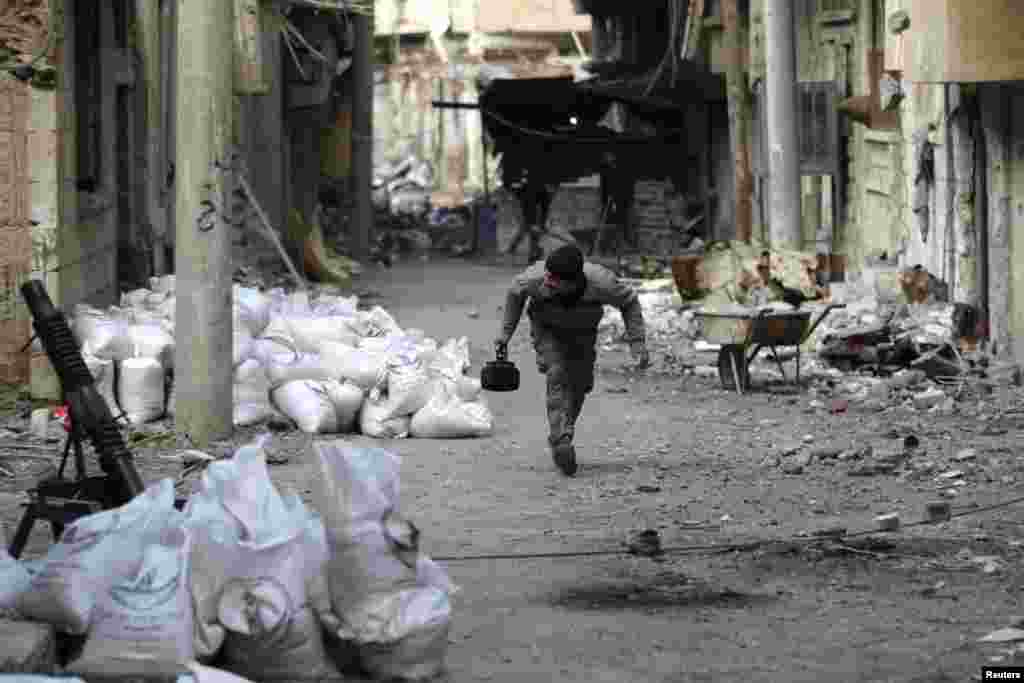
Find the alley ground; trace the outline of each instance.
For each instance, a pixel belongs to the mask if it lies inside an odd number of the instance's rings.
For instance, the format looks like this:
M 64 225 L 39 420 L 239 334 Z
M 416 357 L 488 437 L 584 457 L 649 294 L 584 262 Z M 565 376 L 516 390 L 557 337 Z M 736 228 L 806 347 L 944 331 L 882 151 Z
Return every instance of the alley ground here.
M 953 511 L 965 512 L 1019 495 L 1024 465 L 1015 449 L 1024 416 L 1010 413 L 995 421 L 979 422 L 976 417 L 851 412 L 837 415 L 811 407 L 808 394 L 769 386 L 742 397 L 723 391 L 716 379 L 651 372 L 641 378 L 624 374 L 625 352 L 602 353 L 596 391 L 586 406 L 579 430 L 580 473 L 572 480 L 557 474 L 545 449 L 543 378 L 537 373 L 525 318 L 510 349 L 524 376 L 519 393 L 489 395 L 498 430 L 492 438 L 454 441 L 398 440 L 385 445 L 403 456 L 403 508 L 424 532 L 428 553 L 441 558 L 502 554 L 585 553 L 563 558 L 444 560 L 458 586 L 448 660 L 451 683 L 474 681 L 716 681 L 967 681 L 993 658 L 1024 663 L 1014 644 L 985 644 L 978 639 L 1023 617 L 1024 505 L 1013 506 L 890 534 L 851 538 L 842 543 L 810 543 L 803 535 L 839 525 L 851 532 L 873 528 L 875 515 L 898 511 L 905 523 L 923 518 L 924 505 L 949 485 L 935 476 L 954 465 L 965 472 Z M 436 339 L 467 335 L 472 343 L 475 373 L 490 351 L 507 285 L 520 266 L 432 260 L 368 272 L 359 282 L 407 328 L 420 328 Z M 624 555 L 585 555 L 620 548 L 629 533 L 658 528 L 666 548 L 778 539 L 750 552 L 670 554 L 661 562 Z M 836 457 L 868 444 L 885 451 L 912 433 L 921 440 L 916 466 L 889 475 L 851 476 L 859 461 Z M 306 436 L 276 435 L 269 450 L 285 462 L 271 470 L 282 488 L 308 493 L 313 459 Z M 136 454 L 147 481 L 181 471 L 167 448 L 137 448 Z M 2 519 L 11 530 L 18 513 L 13 495 L 22 479 L 3 478 Z M 778 454 L 803 443 L 804 468 L 781 468 Z M 954 464 L 953 456 L 968 446 L 976 457 Z M 33 539 L 35 553 L 49 542 L 42 530 Z

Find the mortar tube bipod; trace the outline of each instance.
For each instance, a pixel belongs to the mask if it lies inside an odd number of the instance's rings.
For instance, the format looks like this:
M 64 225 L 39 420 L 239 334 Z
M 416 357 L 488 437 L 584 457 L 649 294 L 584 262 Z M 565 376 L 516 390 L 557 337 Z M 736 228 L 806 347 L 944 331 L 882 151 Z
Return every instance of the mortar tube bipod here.
M 64 399 L 69 407 L 72 420 L 92 443 L 98 455 L 100 467 L 111 480 L 112 488 L 105 493 L 112 507 L 123 505 L 144 491 L 144 484 L 134 464 L 133 456 L 127 448 L 121 432 L 105 401 L 96 389 L 94 377 L 88 368 L 65 317 L 55 308 L 42 283 L 38 280 L 30 280 L 21 287 L 22 294 L 33 317 L 33 327 L 61 383 Z

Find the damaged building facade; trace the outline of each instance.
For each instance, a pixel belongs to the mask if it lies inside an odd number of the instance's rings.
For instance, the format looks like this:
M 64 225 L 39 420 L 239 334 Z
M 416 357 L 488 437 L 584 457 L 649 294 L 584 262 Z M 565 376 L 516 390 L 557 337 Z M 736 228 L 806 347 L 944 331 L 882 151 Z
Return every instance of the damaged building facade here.
M 103 307 L 118 302 L 119 292 L 145 284 L 150 277 L 174 272 L 176 116 L 177 3 L 170 0 L 105 0 L 97 3 L 74 0 L 12 0 L 0 14 L 0 130 L 0 222 L 5 248 L 2 255 L 4 318 L 17 324 L 4 325 L 2 382 L 32 382 L 34 396 L 52 397 L 59 388 L 42 350 L 26 353 L 31 321 L 17 289 L 27 277 L 42 277 L 55 302 L 68 312 L 79 302 Z M 316 206 L 319 186 L 321 134 L 335 122 L 344 82 L 345 54 L 351 50 L 352 38 L 343 14 L 300 0 L 236 0 L 235 118 L 232 142 L 257 202 L 274 229 L 285 229 L 289 208 L 297 208 L 308 221 Z M 234 212 L 234 264 L 257 264 L 281 261 L 252 203 L 240 196 Z M 32 62 L 35 75 L 23 69 Z
M 1013 226 L 1024 219 L 1024 93 L 1024 17 L 1008 3 L 992 0 L 793 0 L 797 71 L 796 82 L 802 205 L 802 250 L 818 254 L 819 268 L 831 282 L 876 282 L 880 274 L 920 266 L 944 284 L 951 301 L 973 305 L 981 312 L 998 353 L 1024 359 L 1024 270 L 1024 240 L 1015 240 Z M 766 128 L 766 11 L 771 0 L 693 0 L 679 3 L 689 18 L 683 38 L 687 59 L 726 76 L 736 54 L 737 89 L 730 84 L 730 114 L 741 118 L 731 145 L 715 144 L 721 134 L 712 133 L 711 167 L 736 169 L 707 176 L 720 181 L 705 195 L 726 206 L 707 236 L 713 239 L 745 238 L 745 230 L 754 243 L 769 245 L 772 214 Z M 578 0 L 578 10 L 591 13 L 596 33 L 610 32 L 625 47 L 664 39 L 662 28 L 644 24 L 655 8 L 589 0 Z M 749 182 L 736 183 L 743 178 L 742 155 L 749 159 Z M 749 201 L 749 226 L 743 226 L 742 207 Z M 717 117 L 719 127 L 729 121 L 724 106 Z

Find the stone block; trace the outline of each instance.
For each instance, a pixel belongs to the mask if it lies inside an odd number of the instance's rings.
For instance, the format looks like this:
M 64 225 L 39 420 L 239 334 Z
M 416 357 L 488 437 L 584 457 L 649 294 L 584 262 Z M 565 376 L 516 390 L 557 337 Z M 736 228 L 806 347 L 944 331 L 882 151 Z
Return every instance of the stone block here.
M 53 675 L 57 673 L 56 648 L 56 632 L 53 626 L 41 623 L 0 619 L 0 674 L 30 674 Z

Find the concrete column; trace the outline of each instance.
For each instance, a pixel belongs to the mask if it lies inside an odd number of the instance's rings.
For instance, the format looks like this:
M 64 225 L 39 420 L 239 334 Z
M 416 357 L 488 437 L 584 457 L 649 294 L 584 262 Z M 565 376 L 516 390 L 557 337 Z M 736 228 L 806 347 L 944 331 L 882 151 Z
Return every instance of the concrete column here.
M 997 84 L 985 84 L 980 87 L 981 103 L 981 114 L 988 165 L 988 220 L 987 231 L 989 274 L 989 318 L 991 338 L 995 345 L 997 354 L 1005 357 L 1012 349 L 1012 338 L 1010 332 L 1011 306 L 1011 269 L 1010 236 L 1012 220 L 1012 211 L 1010 177 L 1009 102 L 1005 87 Z
M 202 0 L 180 0 L 177 63 L 179 84 L 176 105 L 177 127 L 189 133 L 177 138 L 176 214 L 180 222 L 176 245 L 177 287 L 175 380 L 177 429 L 189 436 L 196 447 L 206 447 L 211 441 L 231 436 L 233 418 L 233 347 L 231 239 L 233 227 L 226 221 L 231 203 L 232 174 L 220 168 L 232 162 L 230 143 L 233 131 L 233 3 Z
M 145 155 L 145 217 L 150 223 L 153 240 L 153 274 L 158 276 L 166 274 L 166 212 L 161 208 L 160 197 L 166 171 L 160 167 L 162 139 L 166 133 L 163 126 L 163 87 L 161 66 L 164 53 L 161 49 L 161 22 L 159 2 L 151 0 L 136 0 L 136 14 L 138 21 L 139 48 L 144 76 L 136 81 L 145 92 L 146 146 Z
M 368 257 L 374 217 L 372 201 L 373 151 L 373 102 L 374 98 L 373 33 L 371 18 L 361 14 L 353 14 L 352 19 L 355 42 L 352 69 L 353 78 L 352 159 L 352 174 L 355 209 L 353 216 L 351 242 L 353 258 L 364 263 Z
M 963 97 L 963 86 L 954 84 L 949 87 L 953 96 L 951 101 L 952 117 L 950 122 L 954 177 L 954 196 L 953 231 L 958 262 L 954 301 L 966 303 L 976 307 L 980 304 L 977 287 L 977 232 L 974 223 L 974 142 L 971 130 L 971 110 L 974 100 Z
M 802 249 L 801 198 L 801 180 L 799 164 L 796 57 L 796 35 L 795 16 L 792 0 L 766 0 L 765 15 L 767 137 L 771 180 L 770 213 L 770 243 L 774 248 Z

